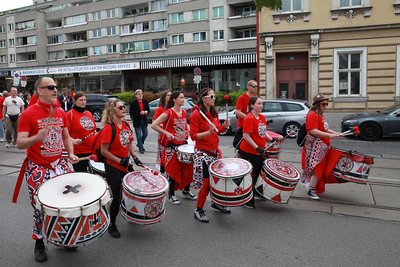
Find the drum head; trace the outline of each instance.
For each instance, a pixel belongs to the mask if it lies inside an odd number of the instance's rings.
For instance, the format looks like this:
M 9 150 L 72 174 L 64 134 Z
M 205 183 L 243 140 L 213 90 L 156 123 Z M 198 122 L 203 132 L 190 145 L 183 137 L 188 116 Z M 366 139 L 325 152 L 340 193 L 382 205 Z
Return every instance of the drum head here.
M 252 165 L 247 161 L 243 159 L 239 158 L 223 158 L 215 161 L 210 164 L 209 169 L 211 173 L 212 174 L 220 177 L 227 178 L 234 178 L 240 176 L 246 175 L 248 173 L 252 170 Z
M 104 163 L 98 162 L 91 160 L 90 159 L 89 164 L 92 168 L 101 172 L 105 172 L 105 170 Z
M 168 182 L 166 178 L 159 174 L 155 175 L 149 171 L 136 171 L 128 173 L 124 176 L 123 181 L 123 186 L 131 192 L 135 194 L 144 196 L 149 195 L 157 195 L 166 191 L 168 187 Z
M 37 198 L 42 205 L 52 208 L 61 209 L 68 209 L 85 206 L 99 200 L 107 191 L 108 186 L 102 178 L 96 175 L 87 173 L 68 173 L 53 178 L 42 184 L 38 191 Z
M 184 144 L 186 145 L 182 145 L 178 147 L 178 151 L 185 153 L 189 153 L 194 154 L 194 145 L 190 144 Z
M 276 177 L 283 178 L 281 179 L 288 180 L 292 180 L 294 181 L 299 179 L 300 178 L 300 174 L 296 168 L 290 164 L 278 159 L 268 159 L 264 161 L 264 169 L 268 172 L 272 174 Z

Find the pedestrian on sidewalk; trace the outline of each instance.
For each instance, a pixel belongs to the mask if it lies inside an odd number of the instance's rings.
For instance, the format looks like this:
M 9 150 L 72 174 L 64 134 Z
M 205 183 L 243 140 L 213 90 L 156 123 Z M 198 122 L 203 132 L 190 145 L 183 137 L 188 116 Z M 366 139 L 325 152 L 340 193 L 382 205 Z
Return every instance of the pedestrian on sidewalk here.
M 0 142 L 3 143 L 4 141 L 5 135 L 4 137 L 5 131 L 4 119 L 3 112 L 3 104 L 6 97 L 8 93 L 7 91 L 3 91 L 0 96 Z
M 162 160 L 165 165 L 165 169 L 169 180 L 169 201 L 173 204 L 180 204 L 179 200 L 175 195 L 175 190 L 183 190 L 182 194 L 186 197 L 192 200 L 197 200 L 196 196 L 190 191 L 190 185 L 193 179 L 193 164 L 183 163 L 178 160 L 177 153 L 179 146 L 187 143 L 189 132 L 189 126 L 187 122 L 186 111 L 182 109 L 184 102 L 184 95 L 182 91 L 173 91 L 167 106 L 167 110 L 154 121 L 151 127 L 159 133 L 164 135 L 162 142 L 165 148 L 162 155 Z
M 63 92 L 62 93 L 58 98 L 60 103 L 61 103 L 61 107 L 65 112 L 69 111 L 72 107 L 73 103 L 73 101 L 70 95 L 69 96 L 69 92 L 68 88 L 63 88 Z
M 73 163 L 76 163 L 78 159 L 73 151 L 73 146 L 69 135 L 64 111 L 60 108 L 53 105 L 57 98 L 57 89 L 55 81 L 48 77 L 38 78 L 35 84 L 35 89 L 38 96 L 38 102 L 22 113 L 18 127 L 17 147 L 20 149 L 26 149 L 27 156 L 23 164 L 18 178 L 19 180 L 25 178 L 27 182 L 31 204 L 34 210 L 34 223 L 32 237 L 35 241 L 35 246 L 34 253 L 36 261 L 43 262 L 47 260 L 46 250 L 43 240 L 44 236 L 42 232 L 43 216 L 40 209 L 37 209 L 34 197 L 42 184 L 48 180 L 57 176 L 71 171 L 68 166 L 68 159 Z M 69 159 L 61 157 L 64 146 L 68 154 Z
M 146 139 L 148 135 L 148 131 L 147 126 L 148 126 L 147 117 L 150 111 L 148 102 L 143 98 L 143 92 L 140 88 L 135 91 L 135 99 L 131 101 L 130 106 L 130 115 L 135 131 L 137 142 L 137 146 L 139 150 L 139 153 L 143 154 L 145 151 L 144 144 Z
M 24 102 L 22 98 L 18 96 L 18 91 L 16 87 L 12 87 L 10 91 L 10 95 L 4 99 L 3 108 L 2 110 L 5 124 L 6 134 L 6 140 L 7 142 L 5 146 L 8 148 L 11 146 L 11 142 L 14 146 L 16 145 L 18 124 L 20 115 L 24 110 Z
M 321 94 L 319 94 L 314 97 L 312 106 L 306 117 L 306 128 L 307 134 L 302 151 L 302 168 L 303 170 L 300 181 L 306 188 L 308 190 L 307 195 L 311 198 L 316 200 L 320 199 L 317 194 L 324 193 L 325 181 L 324 174 L 327 162 L 327 153 L 329 149 L 331 140 L 340 136 L 338 132 L 331 130 L 324 116 L 324 113 L 328 105 L 328 98 Z
M 193 173 L 194 185 L 200 188 L 197 201 L 197 206 L 194 213 L 194 218 L 204 223 L 208 223 L 209 220 L 204 211 L 204 206 L 206 199 L 210 192 L 210 176 L 208 166 L 213 162 L 223 156 L 218 146 L 219 144 L 219 139 L 218 134 L 215 129 L 217 129 L 219 133 L 225 133 L 230 125 L 229 119 L 224 122 L 223 126 L 220 125 L 217 111 L 214 106 L 216 100 L 214 91 L 210 88 L 205 88 L 200 91 L 199 95 L 198 106 L 199 110 L 195 110 L 192 114 L 190 122 L 190 136 L 195 142 L 194 160 Z M 231 211 L 226 207 L 213 202 L 211 207 L 225 213 L 229 214 Z M 211 123 L 209 123 L 201 116 L 199 109 L 205 114 Z

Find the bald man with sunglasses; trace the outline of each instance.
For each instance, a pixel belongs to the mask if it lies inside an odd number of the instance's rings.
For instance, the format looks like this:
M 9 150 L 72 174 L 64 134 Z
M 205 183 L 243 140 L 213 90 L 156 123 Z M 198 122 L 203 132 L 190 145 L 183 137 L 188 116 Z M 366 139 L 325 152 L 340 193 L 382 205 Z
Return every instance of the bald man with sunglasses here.
M 245 118 L 249 111 L 249 103 L 250 97 L 255 96 L 257 96 L 258 88 L 257 82 L 254 80 L 249 80 L 246 87 L 247 91 L 247 92 L 241 95 L 238 99 L 236 105 L 236 115 L 238 119 L 237 128 L 238 128 L 242 127 L 244 118 Z

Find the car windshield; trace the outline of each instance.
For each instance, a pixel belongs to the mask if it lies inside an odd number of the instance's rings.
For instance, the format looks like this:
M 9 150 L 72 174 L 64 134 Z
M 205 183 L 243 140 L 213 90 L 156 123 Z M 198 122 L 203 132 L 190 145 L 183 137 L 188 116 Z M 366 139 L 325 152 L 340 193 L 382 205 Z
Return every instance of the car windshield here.
M 389 114 L 399 109 L 400 109 L 400 103 L 389 107 L 388 108 L 381 111 L 379 112 L 385 114 Z

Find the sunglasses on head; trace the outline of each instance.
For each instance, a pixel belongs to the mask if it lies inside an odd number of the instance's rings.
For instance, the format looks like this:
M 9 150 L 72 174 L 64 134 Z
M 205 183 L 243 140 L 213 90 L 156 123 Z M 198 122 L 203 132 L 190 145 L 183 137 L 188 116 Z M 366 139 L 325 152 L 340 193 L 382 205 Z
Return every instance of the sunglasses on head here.
M 118 106 L 117 109 L 122 110 L 126 109 L 126 107 L 124 106 Z
M 43 86 L 39 88 L 41 88 L 51 90 L 56 90 L 57 88 L 57 86 L 53 85 L 49 85 L 47 86 Z
M 254 88 L 258 88 L 258 85 L 251 84 L 250 86 Z
M 204 96 L 204 97 L 212 99 L 215 99 L 215 95 L 208 95 Z

